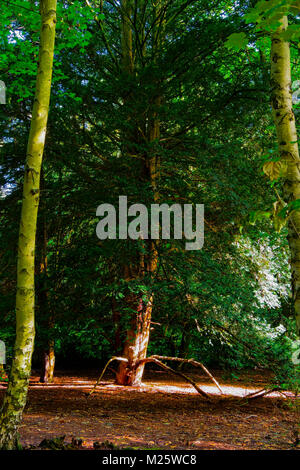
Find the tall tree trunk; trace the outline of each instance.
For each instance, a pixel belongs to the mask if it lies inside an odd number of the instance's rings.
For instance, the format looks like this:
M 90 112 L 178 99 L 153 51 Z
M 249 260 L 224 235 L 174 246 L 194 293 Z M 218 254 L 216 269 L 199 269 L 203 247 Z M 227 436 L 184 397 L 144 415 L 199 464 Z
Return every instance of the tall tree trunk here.
M 133 53 L 131 21 L 132 9 L 132 0 L 122 0 L 121 3 L 122 14 L 121 25 L 121 38 L 122 60 L 122 70 L 128 74 L 132 74 L 134 66 L 133 61 Z
M 271 55 L 271 94 L 274 121 L 275 123 L 279 148 L 281 159 L 286 168 L 286 174 L 284 186 L 284 198 L 287 203 L 300 199 L 300 161 L 295 120 L 292 104 L 290 50 L 289 43 L 283 39 L 281 34 L 288 27 L 288 20 L 285 15 L 281 20 L 281 25 L 272 36 Z M 288 224 L 288 239 L 290 251 L 290 261 L 292 277 L 292 289 L 296 322 L 298 335 L 300 335 L 300 211 L 296 210 L 291 213 Z
M 8 387 L 1 410 L 0 423 L 0 449 L 18 449 L 18 438 L 17 434 L 26 402 L 31 366 L 31 361 L 34 344 L 35 327 L 34 322 L 34 303 L 35 293 L 34 280 L 36 231 L 40 186 L 40 175 L 45 139 L 50 97 L 54 47 L 56 18 L 56 10 L 57 0 L 40 0 L 41 25 L 38 69 L 37 74 L 36 88 L 27 152 L 23 189 L 23 196 L 18 247 L 17 282 L 16 309 L 16 338 L 13 362 Z
M 46 221 L 44 217 L 42 224 L 42 238 L 41 242 L 42 246 L 41 253 L 41 259 L 39 265 L 39 274 L 40 280 L 39 289 L 37 294 L 38 308 L 38 312 L 42 329 L 46 331 L 43 343 L 42 366 L 40 378 L 40 382 L 45 383 L 52 383 L 54 378 L 55 354 L 53 334 L 54 328 L 54 317 L 49 302 L 49 296 L 47 284 L 47 278 L 48 274 L 47 269 L 47 253 L 48 241 Z M 41 189 L 43 189 L 43 171 L 41 174 Z
M 128 363 L 121 362 L 116 376 L 116 380 L 118 384 L 123 385 L 139 386 L 142 380 L 144 369 L 144 364 L 141 365 L 137 365 L 139 361 L 146 358 L 149 339 L 150 327 L 152 308 L 152 298 L 145 304 L 141 298 L 138 307 L 136 306 L 137 296 L 133 294 L 132 299 L 132 307 L 135 312 L 132 317 L 131 327 L 127 332 L 127 333 L 122 356 L 128 359 Z
M 117 383 L 123 385 L 133 385 L 137 386 L 141 384 L 145 365 L 141 360 L 146 358 L 150 332 L 151 319 L 153 304 L 153 293 L 150 293 L 147 301 L 142 300 L 142 295 L 130 294 L 125 301 L 133 313 L 130 327 L 127 332 L 122 356 L 129 360 L 126 362 L 120 362 L 116 378 Z M 125 278 L 128 280 L 147 275 L 153 278 L 157 269 L 158 257 L 157 248 L 155 243 L 152 239 L 143 241 L 146 250 L 146 254 L 140 255 L 138 260 L 136 266 L 127 266 Z M 130 0 L 123 0 L 123 8 L 125 19 L 123 22 L 123 69 L 132 75 L 134 69 L 132 49 L 132 33 L 127 30 L 130 29 L 130 23 L 127 21 L 131 14 Z M 160 165 L 159 158 L 156 154 L 146 155 L 142 164 L 142 178 L 146 183 L 150 183 L 152 188 L 153 200 L 158 203 L 158 196 L 157 181 Z M 150 144 L 160 139 L 160 126 L 157 109 L 161 104 L 161 97 L 159 91 L 153 100 L 154 110 L 148 121 L 147 125 L 143 125 L 143 129 L 147 129 L 147 137 Z M 161 12 L 163 2 L 159 0 L 154 8 L 154 22 L 157 21 L 153 29 L 153 55 L 155 61 L 161 46 L 162 23 L 163 23 Z M 146 52 L 143 48 L 142 54 Z
M 117 302 L 115 298 L 112 298 L 112 319 L 113 321 L 115 334 L 114 335 L 114 351 L 115 355 L 120 355 L 121 353 L 122 346 L 121 337 L 121 316 L 120 311 L 118 307 Z
M 45 383 L 52 383 L 54 379 L 55 361 L 55 357 L 54 340 L 49 338 L 47 347 L 44 351 L 43 361 L 43 365 L 40 378 L 40 382 Z

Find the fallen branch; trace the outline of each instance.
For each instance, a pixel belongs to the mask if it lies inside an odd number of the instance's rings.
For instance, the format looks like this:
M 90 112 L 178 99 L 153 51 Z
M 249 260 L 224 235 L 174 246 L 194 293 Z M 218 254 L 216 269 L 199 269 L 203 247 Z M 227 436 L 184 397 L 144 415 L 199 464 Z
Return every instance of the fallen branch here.
M 221 387 L 217 381 L 203 364 L 193 359 L 184 359 L 175 357 L 171 357 L 154 355 L 150 357 L 156 358 L 162 360 L 176 361 L 177 362 L 188 363 L 195 366 L 196 367 L 201 367 L 204 371 L 210 378 L 215 384 L 221 393 L 224 394 L 224 393 Z
M 106 364 L 99 378 L 91 391 L 89 392 L 88 397 L 91 395 L 99 384 L 102 379 L 107 368 L 110 363 L 115 360 L 123 362 L 128 362 L 127 358 L 119 357 L 113 356 L 115 357 L 110 358 L 108 362 Z
M 210 399 L 209 395 L 200 388 L 196 383 L 196 382 L 191 379 L 184 374 L 178 371 L 176 371 L 163 363 L 155 357 L 151 355 L 151 357 L 144 359 L 140 360 L 137 364 L 136 367 L 137 367 L 142 364 L 146 364 L 147 363 L 152 362 L 156 364 L 162 368 L 174 374 L 183 378 L 193 386 L 197 391 L 200 394 L 206 398 L 210 400 Z

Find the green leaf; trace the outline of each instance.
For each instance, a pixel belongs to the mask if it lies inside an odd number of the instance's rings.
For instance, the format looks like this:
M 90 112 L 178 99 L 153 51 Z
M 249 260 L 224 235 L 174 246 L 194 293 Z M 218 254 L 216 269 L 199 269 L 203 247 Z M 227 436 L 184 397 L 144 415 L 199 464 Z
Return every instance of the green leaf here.
M 280 211 L 278 214 L 280 217 L 285 217 L 293 211 L 296 210 L 300 210 L 300 199 L 298 199 L 289 203 L 282 209 Z
M 299 24 L 291 24 L 293 25 L 289 25 L 287 29 L 281 34 L 283 38 L 287 41 L 291 40 L 292 39 L 294 40 L 300 38 L 300 28 Z
M 254 224 L 258 221 L 260 221 L 265 218 L 270 218 L 272 212 L 259 210 L 257 211 L 252 211 L 250 214 L 250 218 L 249 223 L 252 225 L 256 225 Z
M 233 50 L 238 51 L 244 48 L 245 48 L 248 43 L 248 39 L 245 33 L 232 33 L 228 38 L 225 44 L 226 47 Z

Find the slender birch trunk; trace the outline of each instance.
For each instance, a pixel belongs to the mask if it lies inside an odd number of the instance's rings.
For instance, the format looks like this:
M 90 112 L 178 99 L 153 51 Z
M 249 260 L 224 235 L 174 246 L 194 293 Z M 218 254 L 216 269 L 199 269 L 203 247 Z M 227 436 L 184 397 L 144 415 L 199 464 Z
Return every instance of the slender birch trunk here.
M 50 96 L 54 49 L 56 18 L 56 10 L 57 0 L 40 0 L 41 25 L 39 55 L 35 97 L 33 107 L 31 124 L 27 150 L 27 154 L 23 187 L 23 196 L 18 249 L 16 312 L 16 337 L 14 357 L 7 391 L 5 395 L 0 417 L 0 449 L 6 449 L 10 450 L 18 448 L 18 430 L 26 402 L 31 366 L 31 360 L 34 344 L 35 327 L 34 322 L 35 289 L 34 282 L 36 231 L 40 186 L 40 176 L 45 139 Z
M 288 26 L 288 20 L 286 15 L 281 20 L 281 25 L 272 36 L 271 55 L 271 96 L 274 122 L 275 122 L 280 155 L 282 161 L 286 167 L 286 171 L 284 187 L 284 197 L 286 204 L 300 199 L 300 160 L 295 120 L 292 104 L 290 52 L 290 48 L 289 43 L 282 38 L 281 34 Z M 292 290 L 296 322 L 298 335 L 300 335 L 300 211 L 296 210 L 291 213 L 288 224 L 288 239 L 290 251 L 290 260 L 292 279 Z

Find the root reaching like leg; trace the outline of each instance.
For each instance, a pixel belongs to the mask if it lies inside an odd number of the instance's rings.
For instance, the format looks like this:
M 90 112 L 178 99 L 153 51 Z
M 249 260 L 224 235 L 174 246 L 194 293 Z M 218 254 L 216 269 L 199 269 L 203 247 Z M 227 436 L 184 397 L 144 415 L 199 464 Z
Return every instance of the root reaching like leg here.
M 210 399 L 209 395 L 198 386 L 195 381 L 194 381 L 188 377 L 184 374 L 178 371 L 176 371 L 170 367 L 166 365 L 155 357 L 151 355 L 151 357 L 139 361 L 138 366 L 142 363 L 146 364 L 147 363 L 152 362 L 156 364 L 162 368 L 174 374 L 183 378 L 193 386 L 197 391 L 200 394 L 207 399 Z
M 279 387 L 275 387 L 271 389 L 262 389 L 255 392 L 253 392 L 243 397 L 243 400 L 250 400 L 263 397 L 267 395 L 276 391 L 279 391 Z
M 166 360 L 179 362 L 184 363 L 188 363 L 196 367 L 201 367 L 203 370 L 210 378 L 217 387 L 222 394 L 224 393 L 219 383 L 218 382 L 203 364 L 193 359 L 184 359 L 176 357 L 173 357 L 163 356 L 154 355 L 150 357 L 156 358 L 160 360 Z
M 110 358 L 103 369 L 101 374 L 96 383 L 90 392 L 89 391 L 88 398 L 94 392 L 97 386 L 98 386 L 102 379 L 106 370 L 110 363 L 114 361 L 114 360 L 124 362 L 128 362 L 128 360 L 126 358 L 114 356 L 115 357 Z
M 218 382 L 207 369 L 203 364 L 193 359 L 184 359 L 175 357 L 162 356 L 154 355 L 147 358 L 141 360 L 136 363 L 134 367 L 136 368 L 144 364 L 152 362 L 156 364 L 163 369 L 168 371 L 177 376 L 181 377 L 195 388 L 197 392 L 207 399 L 210 399 L 209 395 L 203 390 L 199 387 L 195 381 L 181 372 L 175 370 L 163 363 L 162 360 L 175 361 L 175 362 L 188 363 L 196 367 L 201 367 L 204 371 L 210 378 L 215 384 L 222 394 L 224 394 Z M 119 361 L 128 363 L 128 359 L 121 357 L 114 356 L 107 362 L 99 378 L 94 386 L 90 392 L 89 391 L 88 397 L 93 393 L 101 381 L 109 365 L 113 361 Z

